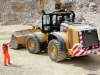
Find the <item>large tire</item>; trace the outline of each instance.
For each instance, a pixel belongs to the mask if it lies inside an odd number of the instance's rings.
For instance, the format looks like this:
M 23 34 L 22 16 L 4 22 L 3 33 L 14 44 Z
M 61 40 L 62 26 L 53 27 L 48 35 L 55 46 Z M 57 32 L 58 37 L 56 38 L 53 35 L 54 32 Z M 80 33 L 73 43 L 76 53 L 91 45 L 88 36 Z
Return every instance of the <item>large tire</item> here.
M 56 62 L 65 60 L 66 58 L 66 50 L 61 50 L 61 46 L 59 41 L 55 39 L 53 40 L 51 40 L 48 45 L 48 52 L 50 59 Z
M 26 47 L 30 53 L 34 53 L 33 54 L 41 52 L 40 51 L 40 46 L 39 42 L 35 36 L 31 35 L 27 37 L 26 42 Z

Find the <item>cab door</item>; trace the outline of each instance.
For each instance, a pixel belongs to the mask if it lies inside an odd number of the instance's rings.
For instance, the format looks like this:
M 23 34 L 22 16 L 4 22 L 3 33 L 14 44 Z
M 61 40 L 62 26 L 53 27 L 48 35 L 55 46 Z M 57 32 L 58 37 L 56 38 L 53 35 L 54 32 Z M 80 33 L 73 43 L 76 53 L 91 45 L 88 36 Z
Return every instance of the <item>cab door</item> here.
M 52 14 L 45 14 L 43 15 L 42 16 L 42 32 L 44 33 L 48 32 L 52 32 Z

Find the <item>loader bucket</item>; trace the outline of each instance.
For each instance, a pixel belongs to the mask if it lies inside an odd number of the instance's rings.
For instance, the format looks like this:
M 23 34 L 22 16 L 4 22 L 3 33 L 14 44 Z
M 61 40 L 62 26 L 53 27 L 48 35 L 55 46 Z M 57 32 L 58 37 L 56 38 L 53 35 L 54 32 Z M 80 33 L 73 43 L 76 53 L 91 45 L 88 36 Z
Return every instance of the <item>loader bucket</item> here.
M 33 26 L 32 25 L 32 29 L 29 29 L 17 31 L 13 32 L 15 33 L 11 36 L 11 40 L 12 42 L 10 46 L 11 48 L 16 49 L 26 47 L 26 39 L 28 36 L 29 35 L 34 33 L 32 32 L 41 32 L 41 29 L 40 28 L 36 28 Z
M 16 31 L 15 31 L 13 35 L 11 36 L 11 40 L 12 42 L 10 46 L 12 48 L 16 49 L 24 47 L 26 47 L 26 39 L 28 35 L 33 33 L 34 31 L 31 29 L 26 30 Z

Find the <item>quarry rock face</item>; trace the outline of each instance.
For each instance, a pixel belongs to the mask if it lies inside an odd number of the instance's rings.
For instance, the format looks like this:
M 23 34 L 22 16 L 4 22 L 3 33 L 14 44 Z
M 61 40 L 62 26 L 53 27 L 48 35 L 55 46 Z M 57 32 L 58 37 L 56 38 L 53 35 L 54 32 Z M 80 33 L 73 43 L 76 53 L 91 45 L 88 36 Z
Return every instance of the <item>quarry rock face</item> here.
M 17 24 L 30 25 L 41 25 L 41 16 L 43 15 L 39 14 L 40 4 L 40 0 L 0 0 L 0 25 L 13 25 Z M 61 0 L 62 3 L 69 1 L 73 1 L 76 5 L 76 10 L 74 10 L 76 14 L 76 20 L 82 21 L 83 20 L 87 22 L 89 25 L 89 23 L 93 23 L 95 27 L 97 27 L 98 30 L 99 26 L 98 26 L 100 23 L 99 18 L 100 20 L 99 16 L 100 18 L 100 5 L 99 7 L 100 1 L 98 0 L 80 0 L 82 1 L 78 0 Z M 45 12 L 48 13 L 52 12 L 56 9 L 54 9 L 55 3 L 53 0 L 47 1 L 49 0 L 46 0 L 44 10 L 45 8 Z M 84 17 L 84 19 L 81 18 Z M 81 15 L 83 16 L 80 16 Z

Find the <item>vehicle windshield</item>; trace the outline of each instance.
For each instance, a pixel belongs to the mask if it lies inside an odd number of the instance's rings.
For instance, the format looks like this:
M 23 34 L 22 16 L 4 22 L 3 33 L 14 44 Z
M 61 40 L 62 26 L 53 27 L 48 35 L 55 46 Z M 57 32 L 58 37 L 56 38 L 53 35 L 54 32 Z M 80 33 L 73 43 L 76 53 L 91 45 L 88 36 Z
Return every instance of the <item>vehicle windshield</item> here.
M 57 24 L 57 20 L 58 22 L 60 20 L 62 24 L 63 21 L 67 21 L 67 20 L 69 17 L 69 15 L 65 15 L 67 14 L 63 15 L 53 15 L 52 17 L 53 23 L 52 21 L 53 25 Z

